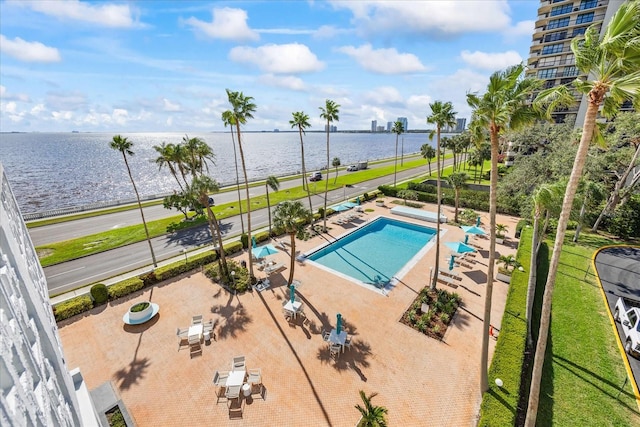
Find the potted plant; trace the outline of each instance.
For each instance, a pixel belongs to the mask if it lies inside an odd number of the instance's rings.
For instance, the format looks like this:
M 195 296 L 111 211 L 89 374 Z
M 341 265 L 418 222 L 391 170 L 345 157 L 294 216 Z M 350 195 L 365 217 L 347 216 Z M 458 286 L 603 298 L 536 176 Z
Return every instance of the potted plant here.
M 127 324 L 133 325 L 147 322 L 149 320 L 157 314 L 159 310 L 158 304 L 152 303 L 148 301 L 142 301 L 132 305 L 127 312 L 123 317 L 124 322 Z
M 503 244 L 506 236 L 506 232 L 508 228 L 506 225 L 502 224 L 497 224 L 496 227 L 496 242 L 500 244 Z
M 500 266 L 496 275 L 496 279 L 506 283 L 510 283 L 512 273 L 515 269 L 520 267 L 520 264 L 513 255 L 501 255 L 497 262 L 503 264 L 503 266 Z
M 384 197 L 380 196 L 379 195 L 376 199 L 376 206 L 380 207 L 384 207 L 385 204 Z

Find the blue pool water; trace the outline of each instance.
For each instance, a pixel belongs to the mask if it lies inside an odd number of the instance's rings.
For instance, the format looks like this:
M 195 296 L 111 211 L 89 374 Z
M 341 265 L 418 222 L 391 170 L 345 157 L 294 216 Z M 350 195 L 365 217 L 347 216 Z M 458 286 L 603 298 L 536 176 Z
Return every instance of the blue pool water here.
M 381 217 L 306 257 L 308 259 L 366 284 L 385 285 L 411 260 L 423 249 L 435 235 L 435 230 L 431 228 L 393 219 Z

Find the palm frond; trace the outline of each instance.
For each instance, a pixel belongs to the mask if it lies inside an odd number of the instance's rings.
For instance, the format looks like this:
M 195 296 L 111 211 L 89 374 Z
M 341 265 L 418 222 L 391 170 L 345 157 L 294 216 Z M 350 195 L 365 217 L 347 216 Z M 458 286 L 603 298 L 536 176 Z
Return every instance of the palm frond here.
M 536 97 L 533 104 L 535 110 L 549 120 L 551 119 L 551 113 L 562 107 L 570 107 L 576 103 L 575 99 L 568 88 L 564 84 L 553 88 L 542 90 Z

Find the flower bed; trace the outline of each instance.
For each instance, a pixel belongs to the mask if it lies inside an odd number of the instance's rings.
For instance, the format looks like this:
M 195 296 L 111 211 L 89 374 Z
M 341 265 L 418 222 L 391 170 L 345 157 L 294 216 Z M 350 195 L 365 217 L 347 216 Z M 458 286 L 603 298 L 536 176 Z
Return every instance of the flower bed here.
M 415 299 L 408 309 L 403 315 L 400 321 L 418 331 L 432 338 L 440 340 L 443 338 L 454 314 L 460 303 L 461 299 L 458 294 L 439 289 L 432 291 L 426 286 Z

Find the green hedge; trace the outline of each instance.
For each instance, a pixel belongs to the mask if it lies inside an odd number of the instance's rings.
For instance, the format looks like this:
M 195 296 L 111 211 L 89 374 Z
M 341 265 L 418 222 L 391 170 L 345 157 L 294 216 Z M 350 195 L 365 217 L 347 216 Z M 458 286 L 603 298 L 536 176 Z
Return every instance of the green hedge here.
M 489 389 L 483 396 L 480 412 L 480 419 L 477 425 L 481 427 L 506 426 L 514 426 L 520 395 L 520 387 L 527 333 L 526 310 L 526 299 L 528 280 L 528 271 L 522 272 L 516 270 L 512 274 L 504 312 L 494 355 L 488 374 L 489 382 Z M 516 258 L 522 265 L 529 266 L 531 254 L 531 229 L 524 229 L 517 253 Z M 495 383 L 496 378 L 501 378 L 504 384 L 503 388 L 498 387 Z
M 110 300 L 116 299 L 125 296 L 141 289 L 144 287 L 144 283 L 142 279 L 138 277 L 133 277 L 117 283 L 112 285 L 108 287 L 109 295 Z
M 97 305 L 103 304 L 107 302 L 109 297 L 107 288 L 103 283 L 99 283 L 92 286 L 90 290 L 90 294 Z
M 71 299 L 61 303 L 53 307 L 53 310 L 56 321 L 61 321 L 81 313 L 89 310 L 93 308 L 93 301 L 89 295 L 82 295 Z

